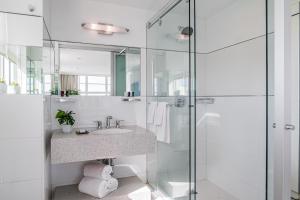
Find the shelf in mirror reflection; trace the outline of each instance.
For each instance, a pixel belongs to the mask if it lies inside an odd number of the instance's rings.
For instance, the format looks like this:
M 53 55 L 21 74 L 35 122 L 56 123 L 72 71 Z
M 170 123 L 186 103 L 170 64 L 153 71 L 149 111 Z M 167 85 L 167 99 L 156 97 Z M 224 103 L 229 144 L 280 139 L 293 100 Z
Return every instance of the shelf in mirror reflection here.
M 123 102 L 141 102 L 141 99 L 140 98 L 130 97 L 125 97 L 121 99 Z
M 71 97 L 57 97 L 56 100 L 57 102 L 62 103 L 72 103 L 76 102 L 76 99 Z

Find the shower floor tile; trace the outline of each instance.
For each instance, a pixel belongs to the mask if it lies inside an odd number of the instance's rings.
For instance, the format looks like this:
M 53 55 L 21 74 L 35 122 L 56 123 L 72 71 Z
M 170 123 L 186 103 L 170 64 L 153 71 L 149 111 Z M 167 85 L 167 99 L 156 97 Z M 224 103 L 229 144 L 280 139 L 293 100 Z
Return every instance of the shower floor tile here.
M 239 200 L 226 192 L 216 185 L 206 180 L 204 180 L 197 183 L 197 190 L 198 194 L 197 196 L 197 200 Z

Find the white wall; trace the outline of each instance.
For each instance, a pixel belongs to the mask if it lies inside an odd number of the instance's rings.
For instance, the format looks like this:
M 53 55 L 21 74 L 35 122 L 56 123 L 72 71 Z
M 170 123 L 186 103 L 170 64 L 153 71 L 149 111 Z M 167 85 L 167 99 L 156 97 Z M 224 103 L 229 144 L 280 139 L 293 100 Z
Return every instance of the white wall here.
M 6 199 L 15 200 L 24 199 L 39 200 L 44 199 L 44 151 L 43 146 L 44 142 L 43 127 L 43 97 L 38 95 L 34 96 L 20 95 L 1 95 L 0 98 L 0 125 L 1 129 L 0 134 L 0 199 Z
M 56 96 L 52 96 L 52 103 L 51 101 L 52 109 L 51 108 L 52 116 L 52 129 L 56 129 L 60 127 L 59 126 L 56 119 L 55 120 L 55 115 L 58 109 L 67 110 L 71 110 L 75 112 L 75 127 L 96 127 L 96 122 L 94 121 L 100 120 L 105 121 L 105 117 L 111 115 L 114 119 L 124 120 L 124 125 L 136 125 L 136 116 L 135 103 L 125 102 L 121 101 L 121 97 L 117 97 L 107 96 L 103 97 L 99 96 L 78 96 L 70 97 L 75 101 L 71 103 L 62 103 L 58 102 Z
M 125 46 L 144 47 L 146 46 L 146 21 L 152 16 L 152 12 L 148 12 L 145 10 L 122 6 L 115 4 L 104 3 L 100 1 L 90 0 L 52 0 L 51 15 L 51 22 L 52 38 L 55 40 L 69 41 L 90 43 L 97 44 L 101 44 Z M 92 32 L 82 29 L 81 24 L 85 22 L 103 22 L 129 28 L 130 32 L 126 34 L 116 34 L 112 36 L 99 35 L 95 32 Z
M 205 25 L 204 35 L 205 39 L 198 40 L 197 47 L 205 46 L 205 48 L 197 49 L 197 96 L 212 96 L 216 103 L 205 105 L 200 104 L 197 109 L 197 130 L 198 138 L 197 143 L 198 181 L 205 179 L 213 183 L 238 199 L 247 200 L 264 200 L 265 196 L 266 132 L 266 102 L 266 83 L 266 60 L 265 13 L 265 2 L 260 0 L 247 1 L 237 0 L 202 21 Z

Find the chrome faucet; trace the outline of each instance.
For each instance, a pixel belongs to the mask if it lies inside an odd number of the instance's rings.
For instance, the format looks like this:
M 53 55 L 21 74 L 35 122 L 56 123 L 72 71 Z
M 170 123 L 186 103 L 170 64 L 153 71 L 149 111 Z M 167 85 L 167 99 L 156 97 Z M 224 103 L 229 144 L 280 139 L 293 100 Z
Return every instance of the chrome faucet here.
M 106 127 L 107 129 L 111 128 L 111 124 L 112 116 L 107 116 L 106 119 Z
M 102 129 L 103 128 L 102 123 L 102 121 L 95 121 L 97 124 L 97 129 Z
M 116 126 L 116 128 L 120 128 L 121 126 L 121 122 L 125 120 L 116 120 L 115 128 Z

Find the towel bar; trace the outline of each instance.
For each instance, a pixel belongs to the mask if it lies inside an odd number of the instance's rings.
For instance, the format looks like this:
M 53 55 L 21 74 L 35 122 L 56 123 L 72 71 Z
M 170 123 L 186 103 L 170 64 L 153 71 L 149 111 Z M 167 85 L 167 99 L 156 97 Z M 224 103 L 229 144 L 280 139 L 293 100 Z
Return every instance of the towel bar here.
M 208 97 L 206 98 L 196 98 L 196 103 L 199 104 L 214 104 L 215 103 L 215 99 L 213 98 Z

